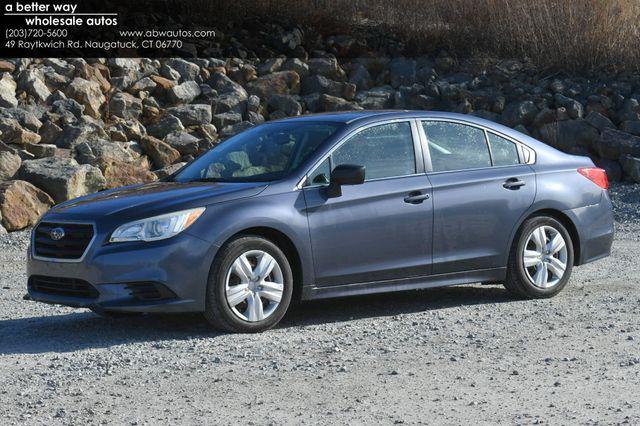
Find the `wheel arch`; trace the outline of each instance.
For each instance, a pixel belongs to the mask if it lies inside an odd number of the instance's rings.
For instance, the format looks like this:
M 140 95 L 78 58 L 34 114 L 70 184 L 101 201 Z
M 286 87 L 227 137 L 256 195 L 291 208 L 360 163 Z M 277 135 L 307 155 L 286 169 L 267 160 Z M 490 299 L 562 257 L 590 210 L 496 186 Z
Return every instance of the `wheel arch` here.
M 301 299 L 304 280 L 304 273 L 300 253 L 298 249 L 291 238 L 282 231 L 272 227 L 266 226 L 256 226 L 243 229 L 236 232 L 228 238 L 226 240 L 223 245 L 236 238 L 243 235 L 250 235 L 262 237 L 272 242 L 282 250 L 289 261 L 292 270 L 294 282 L 293 295 L 292 300 L 298 301 Z
M 575 224 L 571 218 L 560 210 L 549 208 L 542 208 L 529 213 L 530 214 L 525 215 L 518 225 L 511 239 L 510 248 L 514 244 L 515 240 L 526 221 L 531 218 L 541 216 L 549 216 L 559 221 L 567 230 L 571 238 L 572 247 L 574 252 L 574 266 L 579 265 L 581 257 L 581 246 L 580 237 Z

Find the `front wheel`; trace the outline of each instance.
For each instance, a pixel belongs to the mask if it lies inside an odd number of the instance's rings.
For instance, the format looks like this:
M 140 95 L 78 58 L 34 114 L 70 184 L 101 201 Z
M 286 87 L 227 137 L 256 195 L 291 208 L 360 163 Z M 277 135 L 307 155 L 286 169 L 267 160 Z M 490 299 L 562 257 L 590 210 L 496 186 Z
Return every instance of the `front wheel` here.
M 275 326 L 285 314 L 291 301 L 293 286 L 293 274 L 287 258 L 284 254 L 274 243 L 261 237 L 248 235 L 237 238 L 226 244 L 216 258 L 212 267 L 207 288 L 205 317 L 214 327 L 224 331 L 237 332 L 260 332 Z
M 505 287 L 511 292 L 521 297 L 532 298 L 545 298 L 554 296 L 566 286 L 570 277 L 574 260 L 573 242 L 566 228 L 557 219 L 546 216 L 539 216 L 528 219 L 521 227 L 511 249 L 510 253 Z

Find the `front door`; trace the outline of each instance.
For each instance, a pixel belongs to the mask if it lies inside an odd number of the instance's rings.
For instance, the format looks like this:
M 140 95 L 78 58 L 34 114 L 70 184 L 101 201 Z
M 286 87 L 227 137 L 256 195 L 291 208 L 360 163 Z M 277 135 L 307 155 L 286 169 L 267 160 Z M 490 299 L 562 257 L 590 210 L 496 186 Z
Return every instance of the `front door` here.
M 428 275 L 431 271 L 431 251 L 433 210 L 429 180 L 423 172 L 421 155 L 416 156 L 417 133 L 409 120 L 368 127 L 351 136 L 308 176 L 308 186 L 303 188 L 312 245 L 317 286 L 326 286 L 391 280 Z M 325 184 L 332 169 L 341 164 L 352 164 L 365 166 L 365 181 L 362 185 L 342 186 L 342 196 L 328 198 Z

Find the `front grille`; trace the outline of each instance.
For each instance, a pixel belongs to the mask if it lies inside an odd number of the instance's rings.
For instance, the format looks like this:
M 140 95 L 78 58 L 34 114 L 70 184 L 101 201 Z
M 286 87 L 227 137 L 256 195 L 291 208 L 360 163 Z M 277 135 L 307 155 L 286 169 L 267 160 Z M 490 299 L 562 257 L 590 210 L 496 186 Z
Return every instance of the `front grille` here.
M 175 298 L 177 296 L 171 290 L 162 284 L 154 282 L 137 282 L 133 283 L 128 283 L 126 287 L 130 291 L 130 295 L 140 301 L 156 301 Z
M 34 254 L 40 257 L 65 260 L 76 260 L 81 258 L 86 250 L 94 235 L 93 225 L 87 224 L 58 223 L 43 222 L 38 225 L 34 233 Z M 62 230 L 64 235 L 60 239 L 56 240 L 52 238 L 52 230 Z
M 99 293 L 92 285 L 85 281 L 79 279 L 39 276 L 32 276 L 29 280 L 28 286 L 32 291 L 54 295 L 65 296 L 70 296 L 84 298 L 94 298 L 98 297 Z

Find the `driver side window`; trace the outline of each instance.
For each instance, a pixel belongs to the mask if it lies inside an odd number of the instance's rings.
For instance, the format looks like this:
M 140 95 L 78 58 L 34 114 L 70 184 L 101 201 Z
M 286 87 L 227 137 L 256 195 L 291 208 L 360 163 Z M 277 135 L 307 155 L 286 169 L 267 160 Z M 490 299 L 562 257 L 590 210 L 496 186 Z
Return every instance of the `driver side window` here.
M 371 127 L 357 133 L 339 147 L 309 175 L 308 184 L 312 186 L 328 184 L 331 170 L 340 165 L 357 165 L 365 167 L 365 180 L 411 175 L 416 173 L 416 161 L 411 126 L 409 122 L 397 122 Z

